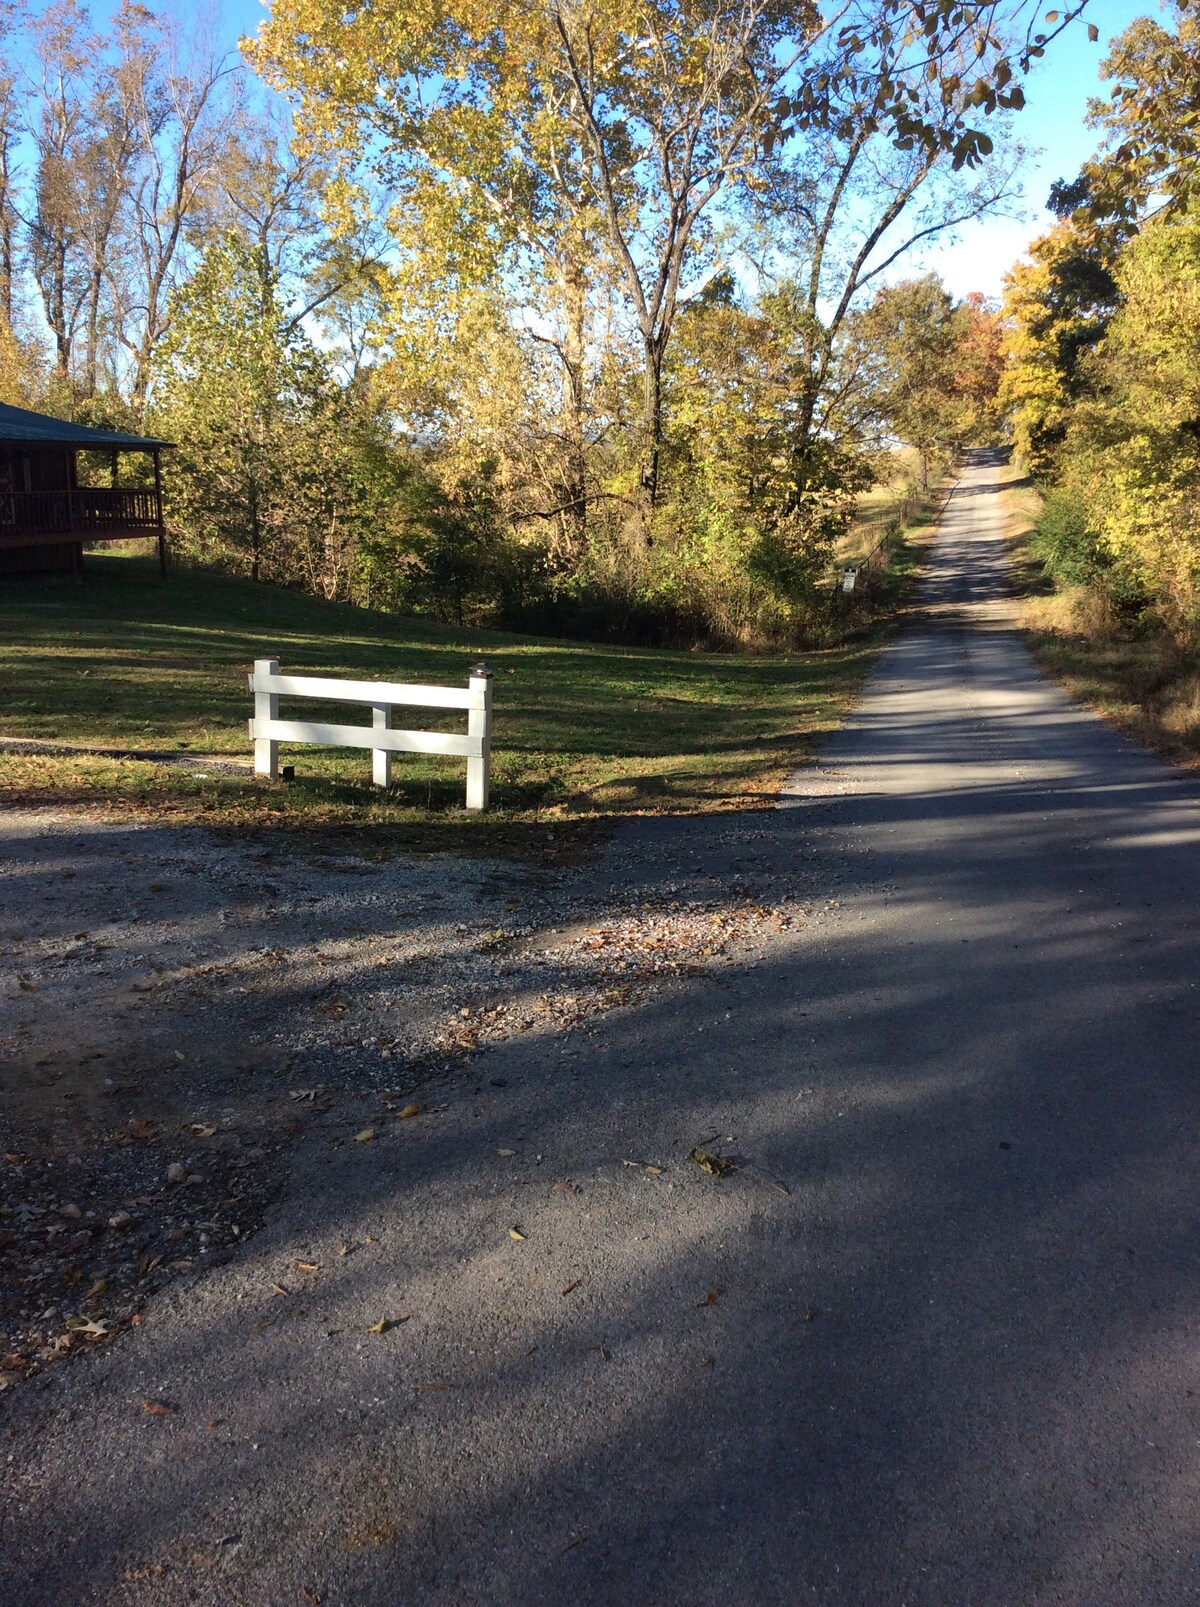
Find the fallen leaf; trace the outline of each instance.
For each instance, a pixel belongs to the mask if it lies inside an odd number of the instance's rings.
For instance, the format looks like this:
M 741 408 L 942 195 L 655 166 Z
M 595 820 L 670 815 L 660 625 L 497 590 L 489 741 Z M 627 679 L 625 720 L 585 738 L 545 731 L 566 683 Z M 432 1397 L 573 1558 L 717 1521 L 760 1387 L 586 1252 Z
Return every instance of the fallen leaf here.
M 718 1289 L 709 1289 L 705 1298 L 697 1304 L 698 1309 L 717 1305 L 720 1292 Z
M 414 1392 L 434 1392 L 447 1390 L 450 1386 L 444 1382 L 428 1382 L 424 1383 L 419 1383 L 413 1386 Z
M 376 1136 L 374 1128 L 365 1128 L 354 1135 L 354 1142 L 361 1143 L 372 1141 Z
M 561 1554 L 565 1554 L 576 1547 L 586 1542 L 589 1538 L 589 1534 L 583 1533 L 574 1537 L 563 1546 Z
M 276 1295 L 286 1297 L 290 1295 L 290 1291 L 285 1287 L 278 1283 L 273 1283 L 269 1286 Z
M 307 1273 L 314 1273 L 321 1270 L 320 1264 L 297 1259 L 293 1263 L 297 1271 Z
M 551 1193 L 562 1194 L 573 1194 L 581 1192 L 579 1186 L 568 1181 L 559 1180 L 554 1182 L 551 1188 Z
M 37 987 L 32 981 L 22 976 L 17 978 L 21 991 L 34 992 L 38 991 Z
M 579 1285 L 581 1279 L 575 1279 L 566 1284 L 560 1291 L 561 1296 L 565 1297 L 572 1293 Z
M 215 1135 L 216 1130 L 213 1126 L 197 1122 L 190 1124 L 190 1130 L 198 1136 L 202 1138 L 209 1138 Z
M 421 1107 L 415 1103 L 410 1103 L 399 1110 L 392 1112 L 396 1119 L 409 1119 L 418 1116 L 421 1112 Z
M 611 1359 L 610 1354 L 602 1343 L 596 1348 L 596 1352 L 601 1360 L 606 1362 Z
M 651 1165 L 644 1167 L 644 1174 L 648 1177 L 658 1177 L 664 1174 L 664 1168 Z
M 169 1415 L 174 1411 L 173 1407 L 163 1402 L 147 1398 L 142 1400 L 142 1409 L 147 1415 L 156 1416 L 162 1416 Z
M 497 1152 L 500 1157 L 507 1158 L 511 1158 L 515 1156 L 517 1152 L 515 1150 L 504 1148 L 500 1148 Z
M 699 1148 L 693 1148 L 688 1157 L 705 1172 L 717 1178 L 721 1178 L 737 1170 L 737 1163 L 728 1157 L 708 1152 Z
M 820 1314 L 819 1308 L 807 1304 L 804 1309 L 804 1321 L 807 1323 L 814 1321 Z
M 382 1317 L 374 1324 L 368 1327 L 366 1331 L 370 1334 L 377 1334 L 381 1335 L 385 1333 L 394 1325 L 392 1321 L 386 1317 Z
M 111 1330 L 111 1326 L 106 1320 L 85 1319 L 81 1317 L 71 1317 L 66 1320 L 66 1326 L 72 1333 L 94 1337 L 105 1337 Z
M 522 1242 L 526 1241 L 526 1235 L 516 1227 L 510 1227 L 508 1231 L 510 1238 L 515 1241 Z

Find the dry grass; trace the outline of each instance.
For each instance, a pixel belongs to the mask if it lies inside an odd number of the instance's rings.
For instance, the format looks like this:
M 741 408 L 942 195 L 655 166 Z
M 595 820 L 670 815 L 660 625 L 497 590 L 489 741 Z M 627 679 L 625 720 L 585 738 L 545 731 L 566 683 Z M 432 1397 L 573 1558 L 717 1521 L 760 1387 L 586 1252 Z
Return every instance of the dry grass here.
M 837 567 L 860 565 L 875 548 L 891 526 L 899 522 L 902 529 L 921 526 L 929 521 L 937 494 L 936 486 L 925 499 L 913 493 L 919 478 L 919 455 L 911 449 L 903 448 L 891 454 L 891 472 L 883 472 L 878 483 L 859 497 L 854 522 L 836 546 Z
M 1186 769 L 1200 769 L 1200 662 L 1162 631 L 1143 626 L 1129 627 L 1105 598 L 1083 587 L 1057 588 L 1029 548 L 1041 503 L 1036 487 L 1009 468 L 1006 510 L 1017 590 L 1022 599 L 1025 638 L 1038 660 L 1070 693 L 1159 754 Z

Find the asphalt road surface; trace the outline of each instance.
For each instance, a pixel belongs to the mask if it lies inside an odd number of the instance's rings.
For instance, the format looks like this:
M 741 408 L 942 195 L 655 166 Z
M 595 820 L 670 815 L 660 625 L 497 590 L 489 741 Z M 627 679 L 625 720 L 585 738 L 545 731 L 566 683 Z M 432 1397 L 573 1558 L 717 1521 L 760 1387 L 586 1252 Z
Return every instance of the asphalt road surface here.
M 226 1607 L 526 1607 L 767 1607 L 1165 1607 L 1200 1602 L 1200 971 L 1200 809 L 1196 789 L 1073 705 L 1037 671 L 1007 621 L 994 468 L 979 458 L 951 499 L 917 618 L 883 654 L 852 722 L 769 815 L 634 825 L 578 882 L 580 911 L 607 876 L 640 877 L 651 900 L 720 863 L 756 886 L 790 876 L 806 887 L 812 919 L 767 936 L 758 963 L 608 1016 L 570 1046 L 550 1032 L 490 1049 L 444 1112 L 401 1124 L 385 1146 L 308 1139 L 275 1220 L 227 1264 L 156 1299 L 139 1330 L 5 1401 L 0 1597 L 7 1607 Z M 718 1180 L 687 1159 L 694 1145 L 742 1163 Z

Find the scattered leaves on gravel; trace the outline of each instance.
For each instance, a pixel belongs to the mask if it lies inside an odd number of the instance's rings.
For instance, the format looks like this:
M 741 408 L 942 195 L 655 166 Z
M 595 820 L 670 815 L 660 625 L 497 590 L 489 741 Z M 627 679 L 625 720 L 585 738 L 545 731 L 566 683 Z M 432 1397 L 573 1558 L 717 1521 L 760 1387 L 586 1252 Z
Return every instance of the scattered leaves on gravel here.
M 71 1353 L 110 1340 L 135 1320 L 148 1295 L 182 1273 L 215 1262 L 259 1224 L 279 1185 L 278 1151 L 227 1130 L 205 1150 L 205 1176 L 184 1189 L 166 1182 L 168 1166 L 193 1137 L 189 1124 L 163 1124 L 135 1117 L 125 1125 L 81 1143 L 64 1139 L 5 1153 L 0 1170 L 0 1391 Z
M 697 1148 L 693 1148 L 688 1156 L 701 1170 L 716 1178 L 722 1178 L 738 1170 L 738 1163 L 731 1158 Z

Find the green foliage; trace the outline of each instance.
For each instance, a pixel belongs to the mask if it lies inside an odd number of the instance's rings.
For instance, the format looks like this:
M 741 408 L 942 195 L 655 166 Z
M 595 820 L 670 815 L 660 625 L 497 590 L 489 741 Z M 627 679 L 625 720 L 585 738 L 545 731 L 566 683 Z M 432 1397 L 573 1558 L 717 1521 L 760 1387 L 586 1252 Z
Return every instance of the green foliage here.
M 1108 588 L 1114 580 L 1111 560 L 1089 524 L 1087 512 L 1074 493 L 1057 488 L 1048 495 L 1043 505 L 1030 546 L 1032 552 L 1055 580 L 1064 585 Z
M 302 587 L 329 598 L 356 595 L 361 549 L 384 546 L 393 497 L 406 478 L 387 462 L 385 427 L 365 386 L 339 386 L 327 363 L 283 306 L 264 250 L 228 233 L 208 247 L 194 275 L 173 298 L 171 331 L 162 348 L 150 419 L 152 427 L 179 444 L 167 479 L 168 513 L 184 553 L 238 572 Z
M 1200 637 L 1200 208 L 1151 220 L 1121 253 L 1115 271 L 1122 301 L 1088 368 L 1096 397 L 1075 410 L 1062 456 L 1064 489 L 1076 498 L 1097 547 L 1097 582 L 1118 598 L 1145 598 L 1172 634 L 1185 643 Z
M 1002 311 L 1006 324 L 1004 351 L 1008 363 L 1000 387 L 1000 402 L 1012 419 L 1014 450 L 1036 479 L 1045 480 L 1052 475 L 1076 406 L 1094 393 L 1094 380 L 1088 359 L 1104 335 L 1119 298 L 1113 274 L 1113 241 L 1073 214 L 1065 218 L 1030 248 L 1030 262 L 1017 264 L 1007 277 Z
M 956 442 L 989 438 L 996 426 L 994 313 L 922 279 L 872 295 L 907 249 L 1002 202 L 1011 178 L 981 120 L 1021 104 L 1018 78 L 1054 35 L 1030 1 L 868 0 L 836 21 L 812 0 L 713 5 L 707 0 L 448 1 L 432 8 L 391 0 L 350 9 L 331 0 L 279 0 L 245 55 L 293 100 L 278 117 L 247 99 L 224 63 L 187 62 L 159 14 L 124 5 L 103 41 L 80 6 L 53 9 L 30 36 L 42 75 L 0 70 L 0 150 L 37 124 L 37 160 L 12 194 L 0 187 L 0 292 L 36 283 L 54 344 L 41 363 L 0 339 L 0 387 L 40 384 L 41 404 L 67 415 L 143 427 L 178 443 L 163 465 L 174 544 L 184 555 L 259 580 L 459 625 L 509 623 L 642 641 L 787 646 L 820 636 L 828 616 L 827 577 L 882 439 L 917 444 L 925 473 Z M 722 265 L 748 256 L 778 273 L 755 300 Z M 20 77 L 36 116 L 4 98 Z
M 1121 236 L 1132 233 L 1148 209 L 1188 210 L 1200 195 L 1200 20 L 1189 0 L 1172 0 L 1165 7 L 1171 27 L 1148 16 L 1138 17 L 1116 41 L 1103 67 L 1103 75 L 1113 83 L 1108 100 L 1096 99 L 1091 102 L 1090 121 L 1104 131 L 1104 149 L 1084 167 L 1074 199 L 1093 221 L 1111 226 Z
M 862 357 L 869 408 L 884 429 L 919 452 L 922 489 L 928 490 L 932 465 L 965 444 L 978 444 L 994 439 L 999 423 L 998 391 L 1002 373 L 999 318 L 995 310 L 977 295 L 957 305 L 934 274 L 884 287 L 853 325 L 852 338 Z

